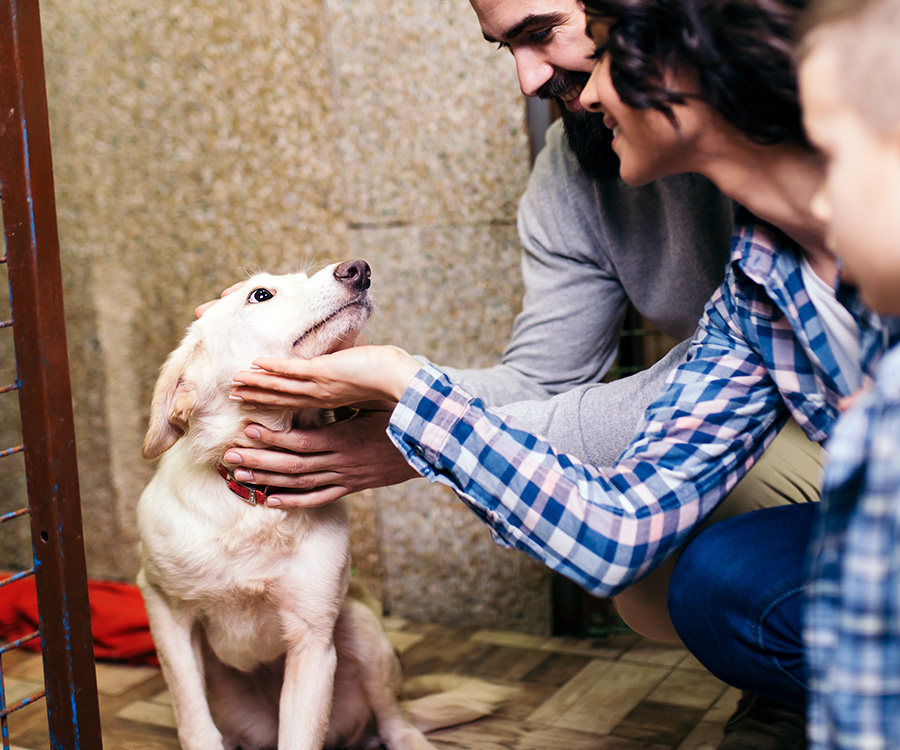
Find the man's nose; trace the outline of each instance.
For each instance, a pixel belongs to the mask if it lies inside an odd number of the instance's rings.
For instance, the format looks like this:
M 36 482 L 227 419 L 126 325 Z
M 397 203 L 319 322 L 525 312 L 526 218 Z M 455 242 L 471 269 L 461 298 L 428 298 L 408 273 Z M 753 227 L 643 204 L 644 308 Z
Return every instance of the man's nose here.
M 537 96 L 542 87 L 551 79 L 554 73 L 554 68 L 540 51 L 524 47 L 514 51 L 520 89 L 525 96 L 532 97 Z

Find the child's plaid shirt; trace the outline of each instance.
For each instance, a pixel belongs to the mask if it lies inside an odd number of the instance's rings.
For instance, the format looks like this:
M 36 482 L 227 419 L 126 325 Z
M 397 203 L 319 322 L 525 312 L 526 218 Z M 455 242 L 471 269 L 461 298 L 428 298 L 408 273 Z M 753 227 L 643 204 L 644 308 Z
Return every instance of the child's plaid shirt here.
M 874 386 L 841 419 L 827 444 L 829 459 L 820 513 L 810 548 L 810 583 L 804 628 L 811 692 L 809 733 L 811 750 L 894 750 L 900 747 L 900 344 L 885 354 L 874 376 Z

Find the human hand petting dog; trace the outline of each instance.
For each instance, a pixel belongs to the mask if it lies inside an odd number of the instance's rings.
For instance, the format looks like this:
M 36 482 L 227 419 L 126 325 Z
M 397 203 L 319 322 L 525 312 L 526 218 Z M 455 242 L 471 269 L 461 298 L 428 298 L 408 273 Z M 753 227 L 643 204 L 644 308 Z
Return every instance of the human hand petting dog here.
M 231 398 L 258 404 L 294 408 L 336 408 L 374 401 L 399 401 L 414 376 L 421 368 L 421 363 L 399 347 L 366 345 L 355 347 L 308 359 L 290 358 L 281 359 L 261 358 L 252 362 L 255 369 L 238 372 L 234 377 Z
M 262 359 L 253 363 L 260 368 L 235 374 L 232 397 L 252 403 L 300 408 L 311 405 L 327 408 L 368 403 L 352 419 L 315 429 L 293 429 L 288 432 L 274 432 L 257 425 L 247 426 L 246 436 L 272 446 L 273 450 L 238 447 L 228 450 L 224 459 L 235 467 L 235 477 L 240 481 L 285 488 L 284 492 L 271 493 L 266 502 L 267 506 L 288 508 L 320 506 L 362 489 L 392 485 L 418 476 L 389 440 L 385 432 L 392 408 L 421 364 L 403 350 L 386 346 L 362 346 L 308 360 L 294 359 Z
M 327 504 L 346 495 L 366 489 L 393 485 L 417 477 L 418 473 L 409 465 L 387 436 L 386 431 L 393 403 L 385 403 L 383 408 L 361 409 L 352 418 L 318 428 L 306 429 L 295 428 L 287 432 L 273 431 L 256 424 L 246 427 L 245 435 L 274 449 L 236 447 L 225 453 L 225 460 L 236 468 L 233 475 L 238 481 L 285 489 L 273 491 L 266 499 L 266 506 L 288 508 L 315 507 Z

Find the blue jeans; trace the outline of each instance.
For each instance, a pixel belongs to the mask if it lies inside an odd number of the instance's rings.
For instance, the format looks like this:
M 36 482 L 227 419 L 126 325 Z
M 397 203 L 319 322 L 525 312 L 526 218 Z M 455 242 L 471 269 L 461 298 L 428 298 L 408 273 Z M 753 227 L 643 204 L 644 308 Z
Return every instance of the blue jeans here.
M 704 530 L 686 547 L 677 563 L 668 589 L 668 604 L 674 627 L 688 649 L 711 673 L 730 685 L 804 709 L 807 691 L 802 639 L 806 551 L 818 503 L 802 503 L 759 510 L 726 519 Z

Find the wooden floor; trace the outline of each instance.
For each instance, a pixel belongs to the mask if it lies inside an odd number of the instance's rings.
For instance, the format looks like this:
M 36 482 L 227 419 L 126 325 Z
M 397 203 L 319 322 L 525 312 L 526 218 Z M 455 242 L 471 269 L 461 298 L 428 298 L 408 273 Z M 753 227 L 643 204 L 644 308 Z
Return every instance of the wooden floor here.
M 615 635 L 600 639 L 541 638 L 506 632 L 464 630 L 388 618 L 386 626 L 409 676 L 450 671 L 523 687 L 521 698 L 480 722 L 431 734 L 433 745 L 446 750 L 691 750 L 715 748 L 721 736 L 721 728 L 736 706 L 739 694 L 712 677 L 686 651 L 628 635 Z M 174 750 L 178 748 L 166 686 L 157 668 L 98 664 L 98 678 L 105 750 Z M 41 687 L 41 656 L 15 651 L 3 656 L 8 705 Z M 12 747 L 28 750 L 49 750 L 44 702 L 12 714 L 9 719 Z

